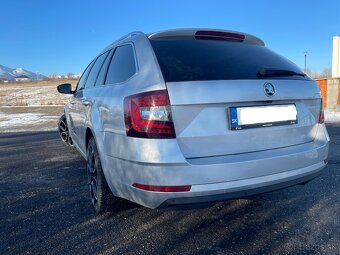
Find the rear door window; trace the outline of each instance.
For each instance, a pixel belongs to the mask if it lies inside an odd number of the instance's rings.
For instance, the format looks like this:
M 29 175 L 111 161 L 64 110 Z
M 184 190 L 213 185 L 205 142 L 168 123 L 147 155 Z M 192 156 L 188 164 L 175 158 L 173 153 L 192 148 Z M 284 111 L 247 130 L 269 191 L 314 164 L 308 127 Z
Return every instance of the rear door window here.
M 78 82 L 77 86 L 76 91 L 78 91 L 84 88 L 85 86 L 86 81 L 89 73 L 90 72 L 94 62 L 93 60 L 87 67 L 83 73 L 79 81 Z
M 87 79 L 85 87 L 87 88 L 90 87 L 94 86 L 96 80 L 100 69 L 102 67 L 103 63 L 105 60 L 109 52 L 105 52 L 97 58 L 91 70 Z
M 109 64 L 112 57 L 113 51 L 114 50 L 111 50 L 105 60 L 98 75 L 97 80 L 95 85 L 97 86 L 98 85 L 103 85 L 104 83 L 105 78 L 108 67 Z
M 136 73 L 136 65 L 134 53 L 133 48 L 131 44 L 128 44 L 117 47 L 110 63 L 105 82 L 105 84 L 109 84 L 120 83 L 126 81 Z

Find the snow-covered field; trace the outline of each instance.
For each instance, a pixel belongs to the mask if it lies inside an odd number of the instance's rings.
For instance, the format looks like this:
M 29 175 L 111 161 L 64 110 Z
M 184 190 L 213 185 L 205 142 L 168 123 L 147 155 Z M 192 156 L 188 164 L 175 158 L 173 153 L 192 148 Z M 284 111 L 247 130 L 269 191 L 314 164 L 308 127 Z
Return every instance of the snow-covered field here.
M 70 100 L 70 95 L 59 94 L 56 89 L 58 84 L 65 83 L 71 83 L 75 88 L 76 80 L 48 80 L 46 81 L 40 81 L 24 83 L 16 83 L 0 84 L 0 133 L 8 132 L 31 131 L 56 130 L 59 118 L 62 114 L 64 104 Z
M 16 132 L 33 131 L 40 131 L 57 130 L 58 121 L 63 112 L 63 106 L 45 106 L 43 107 L 0 107 L 0 133 Z

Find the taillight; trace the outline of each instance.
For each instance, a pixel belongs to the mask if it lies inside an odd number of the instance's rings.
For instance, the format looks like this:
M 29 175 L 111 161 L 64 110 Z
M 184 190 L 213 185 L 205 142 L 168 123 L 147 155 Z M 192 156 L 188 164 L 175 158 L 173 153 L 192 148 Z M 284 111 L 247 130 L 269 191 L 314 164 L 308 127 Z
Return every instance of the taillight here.
M 227 39 L 238 40 L 242 41 L 245 39 L 245 35 L 241 34 L 228 32 L 216 31 L 198 31 L 195 33 L 195 37 L 204 39 L 205 38 L 223 38 Z
M 127 135 L 132 137 L 147 138 L 176 138 L 173 122 L 171 116 L 171 108 L 167 90 L 158 90 L 160 91 L 155 91 L 138 94 L 127 97 L 124 100 L 124 108 L 125 126 Z
M 191 185 L 177 186 L 161 186 L 147 185 L 138 183 L 134 183 L 132 186 L 139 189 L 148 191 L 159 192 L 187 192 L 191 190 Z
M 319 122 L 320 124 L 324 123 L 325 118 L 324 113 L 323 100 L 321 100 L 321 105 L 319 118 Z

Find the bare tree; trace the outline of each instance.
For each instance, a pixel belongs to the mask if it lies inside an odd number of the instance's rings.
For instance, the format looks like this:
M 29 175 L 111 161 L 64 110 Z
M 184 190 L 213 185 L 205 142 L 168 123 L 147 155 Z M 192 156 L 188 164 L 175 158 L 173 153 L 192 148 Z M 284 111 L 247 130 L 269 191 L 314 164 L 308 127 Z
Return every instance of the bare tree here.
M 57 76 L 57 74 L 50 74 L 48 77 L 52 79 L 55 79 Z
M 70 72 L 68 73 L 67 74 L 67 78 L 70 79 L 74 79 L 74 73 Z
M 331 68 L 325 68 L 321 73 L 314 71 L 309 68 L 307 68 L 306 72 L 308 76 L 309 76 L 314 79 L 326 78 L 330 78 L 331 76 L 331 72 L 332 74 Z
M 321 71 L 320 78 L 328 78 L 332 77 L 332 70 L 329 66 L 329 68 L 325 68 L 322 72 Z
M 306 74 L 312 78 L 314 79 L 319 78 L 319 73 L 314 71 L 309 68 L 306 69 Z

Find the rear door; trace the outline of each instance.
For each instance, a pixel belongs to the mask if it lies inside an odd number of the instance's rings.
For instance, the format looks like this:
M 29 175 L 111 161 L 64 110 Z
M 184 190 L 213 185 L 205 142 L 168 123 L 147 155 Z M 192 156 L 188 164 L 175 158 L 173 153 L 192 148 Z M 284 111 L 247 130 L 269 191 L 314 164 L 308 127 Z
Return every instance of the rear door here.
M 82 75 L 77 85 L 75 94 L 71 100 L 69 105 L 68 124 L 71 135 L 72 138 L 74 143 L 79 147 L 83 144 L 82 139 L 83 139 L 80 134 L 81 132 L 81 126 L 80 126 L 82 122 L 81 118 L 82 118 L 81 114 L 83 106 L 81 101 L 83 97 L 84 88 L 85 88 L 86 81 L 94 63 L 95 62 L 91 62 L 86 69 Z
M 88 117 L 89 112 L 91 108 L 94 103 L 94 99 L 91 92 L 94 87 L 100 70 L 109 52 L 106 52 L 97 57 L 90 71 L 83 90 L 77 102 L 77 122 L 74 124 L 77 128 L 77 135 L 79 139 L 79 143 L 78 144 L 84 152 L 86 151 L 85 136 L 85 124 Z
M 185 157 L 190 158 L 205 157 L 243 153 L 286 147 L 313 141 L 316 133 L 321 103 L 319 87 L 309 78 L 304 76 L 294 64 L 260 45 L 224 40 L 174 39 L 164 39 L 150 40 L 155 52 L 167 86 L 176 133 L 177 140 Z M 242 110 L 248 107 L 256 109 L 254 119 L 259 119 L 256 125 L 241 125 L 236 128 L 232 126 L 232 110 Z M 276 115 L 281 114 L 282 108 L 289 108 L 291 112 L 287 120 L 279 122 L 274 121 Z M 268 116 L 260 115 L 272 115 L 273 120 L 268 123 L 262 123 Z M 268 84 L 274 89 L 274 94 L 268 93 Z M 260 76 L 260 71 L 266 69 L 268 75 Z

